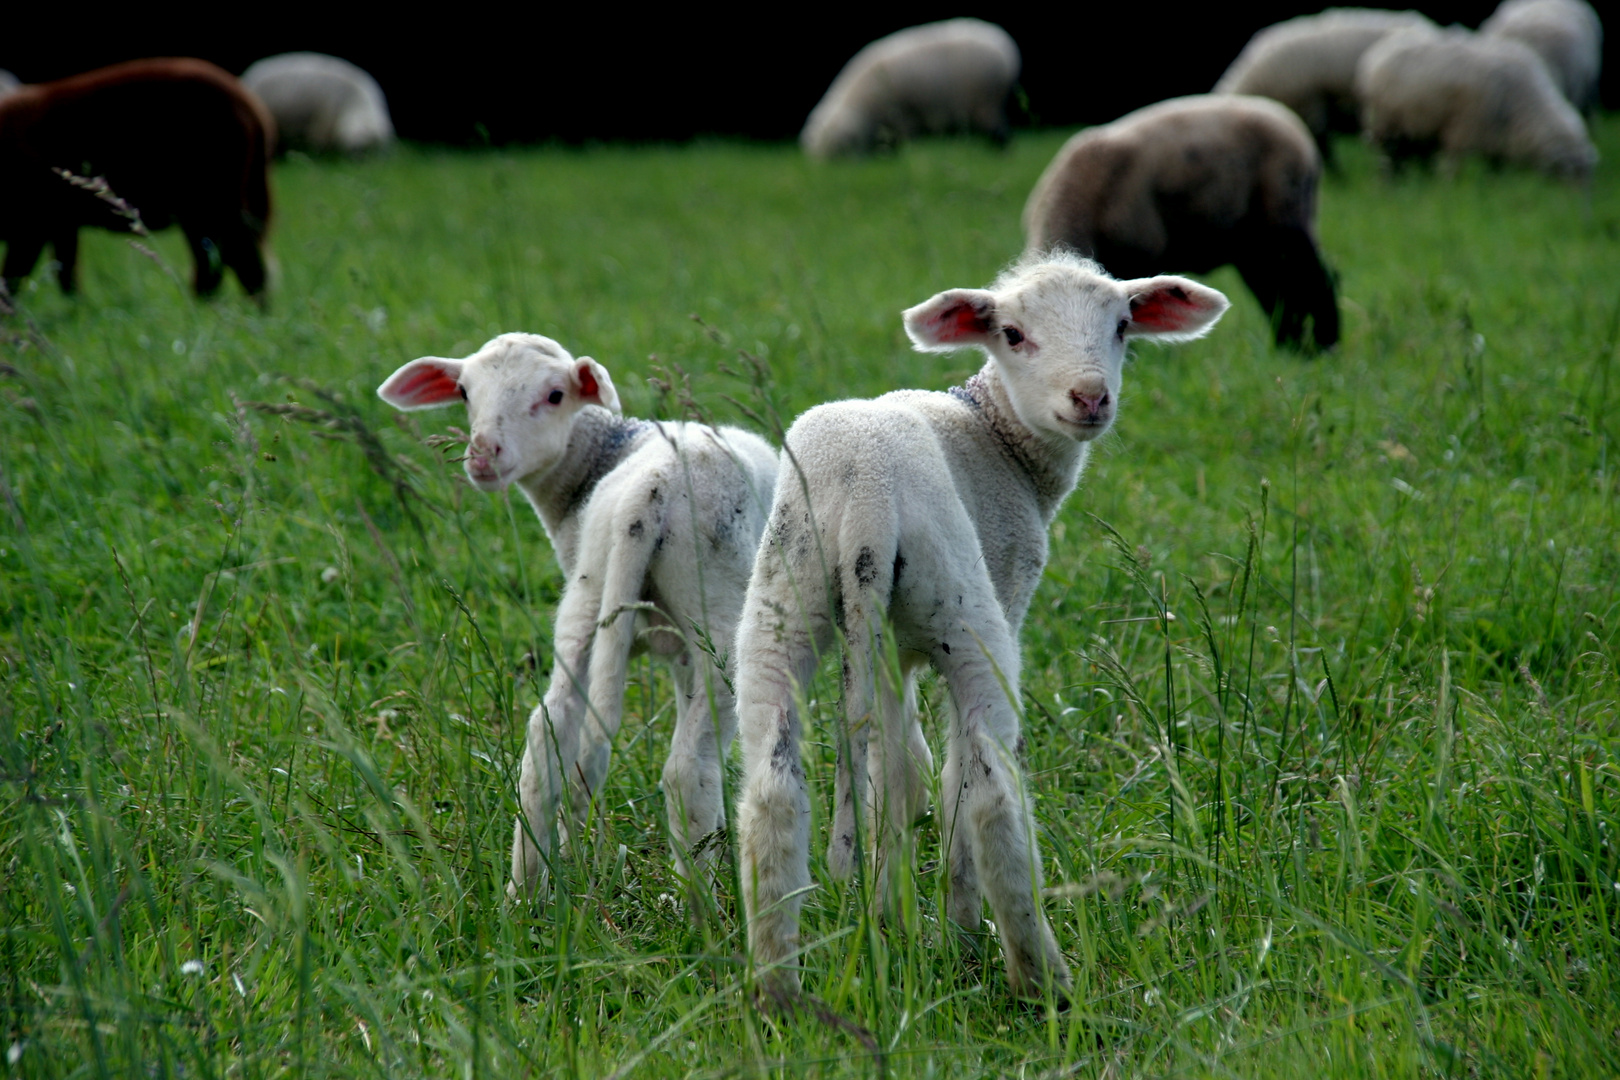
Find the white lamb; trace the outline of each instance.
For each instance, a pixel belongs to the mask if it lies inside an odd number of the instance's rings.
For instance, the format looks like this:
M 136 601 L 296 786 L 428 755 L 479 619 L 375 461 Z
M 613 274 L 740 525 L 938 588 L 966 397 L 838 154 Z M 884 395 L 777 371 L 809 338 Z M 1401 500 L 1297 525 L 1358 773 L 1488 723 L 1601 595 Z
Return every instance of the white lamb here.
M 271 57 L 255 62 L 241 76 L 242 83 L 263 101 L 276 121 L 282 145 L 318 152 L 357 153 L 385 148 L 394 141 L 394 130 L 384 94 L 374 78 L 358 66 L 336 57 L 312 52 L 294 52 Z
M 1446 168 L 1453 169 L 1468 154 L 1479 154 L 1493 161 L 1530 165 L 1555 176 L 1585 180 L 1599 157 L 1579 114 L 1556 87 L 1547 68 L 1534 51 L 1518 41 L 1481 35 L 1459 28 L 1443 30 L 1411 30 L 1392 33 L 1364 53 L 1357 72 L 1357 93 L 1362 102 L 1365 136 L 1394 160 L 1439 151 Z
M 904 29 L 866 45 L 846 64 L 810 115 L 799 138 L 806 153 L 819 158 L 858 154 L 923 135 L 962 132 L 984 133 L 1003 143 L 1008 135 L 1006 104 L 1022 65 L 1018 48 L 1004 29 L 978 19 L 959 18 Z
M 1020 740 L 1018 634 L 1047 557 L 1047 526 L 1081 475 L 1091 441 L 1107 431 L 1115 416 L 1128 340 L 1138 337 L 1178 342 L 1203 335 L 1229 305 L 1223 294 L 1178 276 L 1116 281 L 1087 259 L 1067 253 L 1025 256 L 987 289 L 950 289 L 903 313 L 907 333 L 922 352 L 979 347 L 989 360 L 978 374 L 950 392 L 897 391 L 877 399 L 824 404 L 803 414 L 787 433 L 786 445 L 803 478 L 781 482 L 748 588 L 738 639 L 737 690 L 745 775 L 738 819 L 740 866 L 753 960 L 771 991 L 789 996 L 797 990 L 798 913 L 808 889 L 809 806 L 795 697 L 839 627 L 845 635 L 846 727 L 853 776 L 873 778 L 866 806 L 879 897 L 886 898 L 918 801 L 919 776 L 933 767 L 912 715 L 915 679 L 925 663 L 942 673 L 953 707 L 943 780 L 942 846 L 948 851 L 949 916 L 960 928 L 978 927 L 987 895 L 1003 944 L 1011 986 L 1022 995 L 1066 991 L 1070 976 L 1039 903 L 1041 874 L 1031 813 L 1015 753 Z M 830 865 L 841 875 L 854 866 L 853 809 L 839 805 L 834 818 Z M 870 770 L 861 766 L 869 729 L 875 741 Z M 899 684 L 878 656 L 898 656 Z
M 611 743 L 620 725 L 629 658 L 641 647 L 671 662 L 678 693 L 674 737 L 663 780 L 676 867 L 692 881 L 713 862 L 713 845 L 693 856 L 692 846 L 725 823 L 720 766 L 735 733 L 735 706 L 723 665 L 729 658 L 703 649 L 706 642 L 725 650 L 734 637 L 748 577 L 776 480 L 778 453 L 756 435 L 732 428 L 622 418 L 615 388 L 604 366 L 539 335 L 511 333 L 498 336 L 465 360 L 426 357 L 402 366 L 378 390 L 382 399 L 405 411 L 466 402 L 470 432 L 465 469 L 474 486 L 490 492 L 516 483 L 540 518 L 566 578 L 555 621 L 555 661 L 548 691 L 529 719 L 519 792 L 523 815 L 515 825 L 511 892 L 531 894 L 544 879 L 551 831 L 567 777 L 573 828 L 581 827 L 606 774 Z
M 1214 93 L 1258 95 L 1279 101 L 1299 115 L 1314 136 L 1324 159 L 1331 160 L 1331 133 L 1359 131 L 1359 108 L 1354 93 L 1355 68 L 1364 51 L 1394 30 L 1433 25 L 1420 13 L 1353 8 L 1335 8 L 1274 24 L 1255 33 L 1215 86 Z
M 1602 23 L 1593 7 L 1582 0 L 1506 0 L 1480 27 L 1481 35 L 1519 41 L 1531 48 L 1540 56 L 1567 99 L 1580 111 L 1589 112 L 1597 108 L 1602 56 Z

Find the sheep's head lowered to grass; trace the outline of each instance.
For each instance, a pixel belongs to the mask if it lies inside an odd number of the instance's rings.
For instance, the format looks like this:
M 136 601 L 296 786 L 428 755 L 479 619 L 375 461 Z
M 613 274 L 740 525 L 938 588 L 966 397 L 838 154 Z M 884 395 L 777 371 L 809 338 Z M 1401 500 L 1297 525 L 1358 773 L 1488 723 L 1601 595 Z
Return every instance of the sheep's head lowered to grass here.
M 492 339 L 473 355 L 461 360 L 432 357 L 419 358 L 399 368 L 377 389 L 381 399 L 402 410 L 419 410 L 466 402 L 470 435 L 465 467 L 469 479 L 480 489 L 494 492 L 523 477 L 553 469 L 565 454 L 575 416 L 586 407 L 599 406 L 618 414 L 620 403 L 607 369 L 589 357 L 576 358 L 554 340 L 535 334 L 507 333 Z
M 1033 256 L 1008 269 L 989 289 L 951 289 L 903 312 L 904 326 L 919 351 L 944 351 L 978 346 L 998 365 L 1018 419 L 1035 432 L 1081 441 L 1092 440 L 1107 431 L 1116 415 L 1127 342 L 1134 338 L 1184 342 L 1204 335 L 1230 306 L 1224 294 L 1183 277 L 1167 276 L 1118 281 L 1088 259 L 1062 253 Z

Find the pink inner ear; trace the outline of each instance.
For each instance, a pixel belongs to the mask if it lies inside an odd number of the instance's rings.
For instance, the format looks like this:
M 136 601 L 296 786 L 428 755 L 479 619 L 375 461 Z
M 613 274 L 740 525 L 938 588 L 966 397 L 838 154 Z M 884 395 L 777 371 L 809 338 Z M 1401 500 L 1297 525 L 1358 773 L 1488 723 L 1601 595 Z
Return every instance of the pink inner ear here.
M 989 322 L 970 302 L 959 302 L 941 313 L 930 322 L 937 340 L 941 342 L 952 342 L 985 335 L 992 329 Z
M 1156 331 L 1172 331 L 1182 329 L 1194 321 L 1194 317 L 1204 309 L 1180 285 L 1161 288 L 1132 300 L 1132 321 L 1142 329 Z
M 578 370 L 578 375 L 582 397 L 587 399 L 599 397 L 600 393 L 599 385 L 588 365 L 581 365 Z
M 410 373 L 400 384 L 389 389 L 393 395 L 407 402 L 420 405 L 433 404 L 458 397 L 460 392 L 458 382 L 442 368 L 435 365 L 426 365 Z

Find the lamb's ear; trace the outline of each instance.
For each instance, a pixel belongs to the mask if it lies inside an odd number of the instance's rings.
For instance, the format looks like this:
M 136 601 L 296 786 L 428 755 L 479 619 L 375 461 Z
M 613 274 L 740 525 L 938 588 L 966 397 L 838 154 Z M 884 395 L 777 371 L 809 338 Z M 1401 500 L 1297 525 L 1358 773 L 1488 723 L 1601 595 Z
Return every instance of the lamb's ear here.
M 1145 337 L 1170 342 L 1192 340 L 1208 332 L 1229 306 L 1229 300 L 1220 292 L 1179 276 L 1159 276 L 1122 282 L 1131 299 L 1131 320 L 1126 330 L 1126 337 Z
M 995 295 L 985 290 L 953 289 L 938 294 L 932 298 L 903 312 L 904 326 L 916 349 L 923 352 L 943 352 L 987 343 L 995 329 Z
M 621 413 L 620 401 L 608 371 L 591 357 L 581 357 L 576 360 L 573 377 L 575 391 L 583 401 L 603 406 L 613 413 Z
M 462 361 L 432 357 L 425 357 L 407 363 L 391 375 L 378 389 L 378 397 L 399 409 L 408 411 L 445 406 L 464 399 L 459 382 L 464 365 Z

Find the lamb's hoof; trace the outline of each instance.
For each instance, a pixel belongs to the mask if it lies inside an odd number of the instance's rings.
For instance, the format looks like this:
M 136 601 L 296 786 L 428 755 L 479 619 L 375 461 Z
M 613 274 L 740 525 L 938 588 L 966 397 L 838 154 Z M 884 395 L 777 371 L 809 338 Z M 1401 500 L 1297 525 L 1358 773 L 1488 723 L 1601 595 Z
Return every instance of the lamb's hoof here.
M 1059 1012 L 1067 1011 L 1071 1006 L 1072 985 L 1069 973 L 1065 964 L 1061 960 L 1044 972 L 1039 971 L 1009 972 L 1009 985 L 1015 997 L 1033 1006 L 1043 1006 L 1050 1000 Z M 1042 974 L 1050 976 L 1043 979 Z
M 778 969 L 761 974 L 756 981 L 753 998 L 755 1007 L 761 1011 L 774 1016 L 785 1018 L 791 1017 L 804 1000 L 798 972 Z

